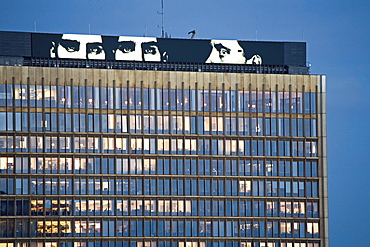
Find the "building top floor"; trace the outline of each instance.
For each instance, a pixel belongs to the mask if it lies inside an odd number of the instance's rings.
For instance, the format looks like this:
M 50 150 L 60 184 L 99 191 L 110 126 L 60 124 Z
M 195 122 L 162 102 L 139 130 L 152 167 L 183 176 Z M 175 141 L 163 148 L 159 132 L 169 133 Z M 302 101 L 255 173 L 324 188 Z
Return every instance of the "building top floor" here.
M 48 67 L 56 66 L 60 67 L 117 68 L 129 69 L 128 62 L 135 62 L 134 69 L 140 67 L 143 63 L 148 65 L 157 64 L 164 64 L 168 66 L 145 66 L 149 70 L 213 71 L 222 72 L 232 71 L 232 72 L 300 74 L 309 74 L 306 65 L 306 42 L 278 42 L 256 41 L 220 40 L 182 39 L 146 37 L 112 36 L 76 34 L 57 34 L 13 32 L 0 31 L 0 65 L 24 65 Z M 196 68 L 188 68 L 185 64 L 197 65 Z M 215 67 L 210 65 L 220 65 Z M 93 63 L 90 61 L 98 61 Z

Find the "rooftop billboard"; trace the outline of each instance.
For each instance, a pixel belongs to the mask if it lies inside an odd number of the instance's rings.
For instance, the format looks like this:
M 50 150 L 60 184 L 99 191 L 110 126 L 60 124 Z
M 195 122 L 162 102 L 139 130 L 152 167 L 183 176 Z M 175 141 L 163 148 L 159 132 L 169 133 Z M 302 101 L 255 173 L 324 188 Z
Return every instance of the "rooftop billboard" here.
M 253 41 L 221 40 L 183 39 L 144 37 L 116 36 L 72 34 L 55 34 L 33 33 L 23 33 L 31 36 L 30 53 L 32 57 L 45 58 L 80 59 L 131 61 L 167 62 L 184 63 L 206 63 L 229 64 L 295 65 L 302 66 L 306 66 L 306 43 L 302 42 L 275 42 Z M 0 32 L 0 38 L 5 36 L 4 40 L 9 40 L 8 36 L 14 35 L 14 32 Z M 2 44 L 10 47 L 17 45 L 14 43 Z

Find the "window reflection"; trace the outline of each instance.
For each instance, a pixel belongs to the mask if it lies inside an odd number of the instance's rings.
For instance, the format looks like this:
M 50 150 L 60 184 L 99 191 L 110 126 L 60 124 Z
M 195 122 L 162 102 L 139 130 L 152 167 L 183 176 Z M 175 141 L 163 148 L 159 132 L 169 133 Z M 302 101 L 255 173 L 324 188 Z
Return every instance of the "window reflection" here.
M 157 89 L 117 87 L 75 86 L 21 85 L 0 85 L 0 106 L 32 107 L 61 108 L 56 112 L 33 110 L 18 112 L 0 112 L 0 130 L 32 131 L 32 134 L 0 135 L 0 151 L 5 152 L 18 152 L 14 155 L 9 154 L 0 156 L 0 173 L 18 174 L 16 179 L 6 177 L 0 179 L 0 187 L 3 194 L 66 196 L 74 194 L 108 196 L 108 198 L 68 199 L 42 198 L 17 202 L 1 199 L 1 215 L 72 216 L 170 216 L 204 216 L 289 217 L 285 220 L 253 221 L 235 221 L 231 220 L 199 221 L 176 219 L 170 222 L 166 220 L 120 220 L 112 227 L 112 220 L 88 219 L 79 219 L 72 223 L 67 219 L 55 220 L 35 220 L 36 233 L 43 237 L 56 236 L 143 236 L 143 225 L 151 227 L 151 236 L 210 236 L 277 237 L 282 236 L 299 238 L 318 237 L 319 232 L 317 219 L 309 219 L 313 222 L 294 221 L 290 218 L 318 218 L 318 184 L 317 141 L 313 138 L 302 139 L 317 136 L 315 115 L 316 111 L 316 94 L 312 92 L 269 92 L 242 90 L 238 91 L 175 89 L 161 88 Z M 168 200 L 165 195 L 234 196 L 264 196 L 265 199 L 241 198 L 236 201 L 217 198 L 205 199 L 180 199 Z M 208 175 L 198 179 L 175 177 L 139 177 L 143 175 Z M 299 114 L 304 112 L 306 116 L 286 115 L 271 116 L 262 112 Z M 112 195 L 134 195 L 139 197 L 133 199 L 109 198 Z M 42 135 L 42 131 L 61 131 L 60 136 Z M 180 242 L 184 246 L 206 245 L 201 242 Z M 141 154 L 171 154 L 163 159 Z M 141 195 L 164 195 L 158 201 Z M 219 177 L 224 176 L 255 176 L 252 180 L 243 178 Z M 115 153 L 136 155 L 129 158 L 125 156 L 112 158 Z M 253 112 L 253 116 L 228 112 Z M 171 134 L 171 138 L 166 135 L 143 136 L 142 134 Z M 31 158 L 22 157 L 22 153 L 31 152 Z M 121 174 L 116 177 L 106 177 L 101 174 Z M 80 132 L 72 137 L 63 132 Z M 122 174 L 134 174 L 139 176 L 129 178 Z M 183 138 L 176 134 L 194 134 Z M 244 246 L 252 246 L 252 242 L 243 242 Z M 33 175 L 29 178 L 21 177 L 29 173 Z M 21 208 L 29 204 L 30 211 Z M 236 160 L 235 155 L 247 156 Z M 157 243 L 138 243 L 147 246 Z M 211 160 L 204 155 L 214 155 Z M 206 135 L 218 135 L 216 139 Z M 106 153 L 103 158 L 96 154 Z M 269 241 L 265 246 L 274 246 Z M 238 139 L 230 136 L 239 134 Z M 158 109 L 158 116 L 152 113 Z M 196 110 L 204 112 L 195 115 Z M 61 177 L 52 174 L 60 174 L 66 174 Z M 80 109 L 71 111 L 71 107 Z
M 61 85 L 58 89 L 58 97 L 59 106 L 68 108 L 72 107 L 71 103 L 73 100 L 73 107 L 83 108 L 87 105 L 88 108 L 99 108 L 100 106 L 104 109 L 127 109 L 127 105 L 131 109 L 152 109 L 157 105 L 156 109 L 161 110 L 189 110 L 194 111 L 195 107 L 191 104 L 198 98 L 198 111 L 225 111 L 256 112 L 302 113 L 304 108 L 306 113 L 316 114 L 316 93 L 312 92 L 300 93 L 302 92 L 278 92 L 246 91 L 232 91 L 212 90 L 202 89 L 197 92 L 192 89 L 181 89 L 179 88 L 170 90 L 161 88 L 156 90 L 143 88 L 131 88 L 117 87 L 114 89 L 108 86 L 103 86 L 100 90 L 98 86 L 75 86 Z M 26 107 L 28 98 L 29 98 L 31 107 L 42 107 L 42 100 L 46 107 L 56 107 L 57 98 L 56 100 L 57 90 L 56 86 L 43 85 L 25 85 L 15 84 L 13 89 L 11 84 L 2 90 L 8 92 L 3 98 L 7 100 L 9 106 L 14 92 L 14 98 L 17 106 L 21 106 Z M 114 91 L 117 97 L 113 99 Z M 3 106 L 7 102 L 3 100 Z M 155 98 L 158 99 L 155 105 Z M 194 96 L 198 93 L 197 97 Z

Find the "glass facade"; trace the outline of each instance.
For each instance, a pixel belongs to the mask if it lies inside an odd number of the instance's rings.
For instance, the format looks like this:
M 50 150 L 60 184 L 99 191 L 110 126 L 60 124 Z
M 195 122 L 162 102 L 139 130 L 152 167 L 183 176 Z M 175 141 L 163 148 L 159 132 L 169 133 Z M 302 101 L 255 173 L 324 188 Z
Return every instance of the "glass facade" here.
M 299 76 L 309 82 L 297 84 L 289 76 L 275 75 L 280 81 L 257 84 L 258 78 L 234 83 L 215 81 L 204 85 L 188 78 L 188 82 L 176 83 L 154 80 L 134 82 L 117 75 L 110 79 L 84 79 L 81 75 L 65 79 L 56 78 L 47 80 L 43 76 L 25 79 L 16 73 L 11 77 L 2 77 L 0 83 L 0 247 L 168 247 L 212 247 L 322 247 L 326 232 L 324 228 L 323 173 L 321 130 L 321 92 L 308 75 Z M 71 69 L 71 74 L 79 73 L 79 69 Z

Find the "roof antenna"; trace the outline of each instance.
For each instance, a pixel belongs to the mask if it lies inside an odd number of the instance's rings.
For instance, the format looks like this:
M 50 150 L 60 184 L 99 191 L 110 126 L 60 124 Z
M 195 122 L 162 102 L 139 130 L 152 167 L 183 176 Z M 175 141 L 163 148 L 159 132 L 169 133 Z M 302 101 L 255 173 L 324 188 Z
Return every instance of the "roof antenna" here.
M 34 31 L 36 34 L 36 27 L 37 23 L 36 25 L 36 20 L 34 20 Z
M 161 33 L 161 37 L 163 38 L 165 37 L 164 26 L 164 2 L 163 4 L 164 0 L 161 0 L 161 10 L 162 10 L 161 12 L 157 11 L 157 15 L 158 14 L 162 15 L 162 22 Z
M 256 28 L 255 33 L 256 42 L 258 40 L 257 36 L 258 34 L 258 30 Z

